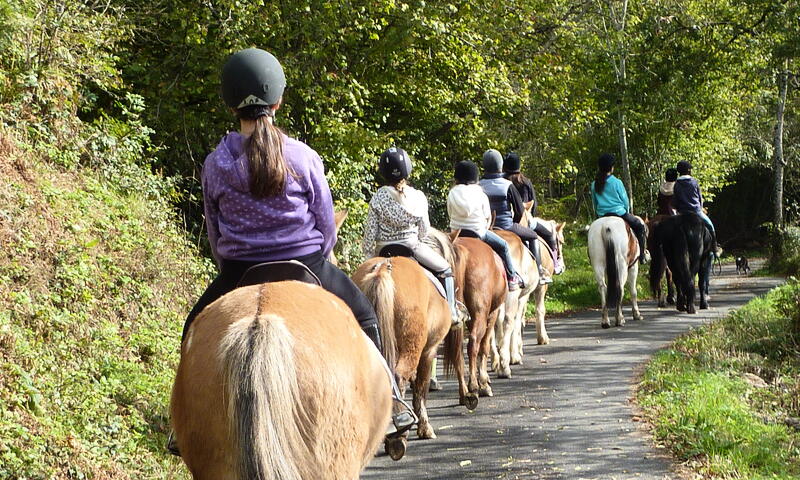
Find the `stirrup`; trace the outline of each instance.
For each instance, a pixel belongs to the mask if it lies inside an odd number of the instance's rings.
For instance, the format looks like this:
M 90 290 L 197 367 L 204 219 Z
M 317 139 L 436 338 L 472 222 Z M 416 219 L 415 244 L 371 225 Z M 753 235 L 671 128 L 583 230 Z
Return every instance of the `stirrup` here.
M 553 280 L 551 276 L 546 274 L 546 272 L 541 272 L 540 270 L 539 275 L 539 285 L 553 284 Z

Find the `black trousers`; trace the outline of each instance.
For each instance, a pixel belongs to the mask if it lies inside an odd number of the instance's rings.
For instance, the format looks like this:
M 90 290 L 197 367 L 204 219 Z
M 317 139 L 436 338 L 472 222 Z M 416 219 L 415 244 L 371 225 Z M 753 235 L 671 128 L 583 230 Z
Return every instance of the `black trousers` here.
M 313 254 L 293 259 L 306 265 L 320 280 L 322 287 L 340 298 L 349 306 L 362 329 L 367 330 L 371 327 L 377 328 L 377 319 L 373 307 L 367 298 L 345 273 L 325 259 L 320 251 Z M 238 283 L 247 269 L 262 262 L 224 260 L 220 272 L 207 288 L 187 317 L 183 330 L 184 339 L 192 322 L 203 309 L 227 293 L 235 289 Z

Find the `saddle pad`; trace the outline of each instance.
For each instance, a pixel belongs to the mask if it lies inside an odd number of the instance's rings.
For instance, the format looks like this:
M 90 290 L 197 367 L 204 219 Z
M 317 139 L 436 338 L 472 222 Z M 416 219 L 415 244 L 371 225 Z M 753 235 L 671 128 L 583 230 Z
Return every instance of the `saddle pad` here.
M 443 298 L 446 298 L 446 293 L 443 285 L 441 281 L 430 271 L 423 267 L 422 269 L 425 274 L 428 278 L 433 284 L 439 293 Z
M 632 231 L 630 225 L 626 222 L 624 222 L 626 228 L 626 232 L 628 236 L 628 257 L 627 255 L 628 268 L 630 268 L 638 261 L 639 255 L 639 248 L 638 241 Z
M 287 261 L 280 261 L 260 263 L 251 267 L 244 273 L 237 286 L 238 287 L 293 280 L 317 285 L 321 285 L 319 278 L 304 264 L 295 260 L 289 260 Z

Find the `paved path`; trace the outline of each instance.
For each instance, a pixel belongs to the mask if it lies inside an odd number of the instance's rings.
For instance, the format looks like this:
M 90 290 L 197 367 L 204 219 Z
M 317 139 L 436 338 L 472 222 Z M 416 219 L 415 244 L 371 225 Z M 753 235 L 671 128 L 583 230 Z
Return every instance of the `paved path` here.
M 679 314 L 673 309 L 656 309 L 653 300 L 639 304 L 645 319 L 642 323 L 630 321 L 630 308 L 624 309 L 628 323 L 622 328 L 600 329 L 600 312 L 591 311 L 548 320 L 551 345 L 538 346 L 532 324 L 526 329 L 524 365 L 512 367 L 513 378 L 508 380 L 493 379 L 494 398 L 481 398 L 477 411 L 470 413 L 457 404 L 457 385 L 454 380 L 444 380 L 443 390 L 429 395 L 429 413 L 438 438 L 421 442 L 412 434 L 406 456 L 396 463 L 381 452 L 362 475 L 362 479 L 464 479 L 485 478 L 508 479 L 668 479 L 676 477 L 669 457 L 652 446 L 651 439 L 636 420 L 629 402 L 637 370 L 653 353 L 690 328 L 721 316 L 781 283 L 780 279 L 751 277 L 736 278 L 732 265 L 725 265 L 723 277 L 711 277 L 712 308 L 695 315 Z

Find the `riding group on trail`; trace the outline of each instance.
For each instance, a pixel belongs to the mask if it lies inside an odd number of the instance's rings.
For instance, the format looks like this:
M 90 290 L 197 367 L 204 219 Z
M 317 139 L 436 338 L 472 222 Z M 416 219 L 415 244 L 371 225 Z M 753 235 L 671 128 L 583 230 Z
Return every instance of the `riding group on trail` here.
M 341 218 L 336 217 L 321 158 L 307 145 L 286 135 L 273 124 L 286 84 L 281 63 L 266 51 L 250 48 L 231 55 L 222 69 L 222 98 L 240 123 L 239 131 L 229 132 L 206 159 L 202 174 L 205 216 L 212 253 L 220 271 L 186 318 L 170 409 L 172 428 L 168 448 L 181 456 L 195 479 L 356 479 L 383 440 L 386 452 L 396 461 L 405 454 L 408 431 L 416 424 L 419 438 L 436 438 L 425 407 L 439 346 L 443 345 L 444 370 L 458 378 L 460 404 L 475 410 L 479 396 L 492 396 L 488 362 L 500 378 L 511 376 L 510 365 L 521 363 L 525 307 L 533 294 L 539 344 L 550 342 L 544 327 L 544 299 L 553 276 L 563 272 L 564 225 L 536 218 L 536 191 L 522 173 L 519 155 L 488 149 L 483 156 L 483 178 L 475 162 L 463 161 L 454 166 L 454 185 L 447 196 L 450 234 L 431 228 L 426 196 L 407 183 L 413 165 L 406 151 L 395 146 L 382 153 L 377 166 L 386 183 L 371 198 L 362 247 L 366 260 L 350 278 L 329 260 Z M 622 324 L 620 283 L 631 275 L 635 316 L 640 317 L 635 301 L 636 257 L 643 258 L 646 225 L 628 212 L 626 191 L 612 174 L 614 157 L 604 156 L 592 187 L 595 209 L 601 217 L 590 228 L 589 251 L 605 305 L 617 308 L 617 324 Z M 650 244 L 665 256 L 678 282 L 678 302 L 693 311 L 693 288 L 681 283 L 694 269 L 691 261 L 685 270 L 671 259 L 679 248 L 711 247 L 714 232 L 698 231 L 689 214 L 687 221 L 660 220 Z M 672 202 L 678 212 L 700 205 L 692 194 L 698 183 L 685 172 L 677 181 L 686 181 L 685 203 Z M 412 388 L 413 407 L 403 401 L 407 386 Z M 462 352 L 465 332 L 467 336 L 467 373 Z M 682 244 L 669 240 L 677 233 L 686 233 Z M 626 221 L 637 235 L 626 234 Z

